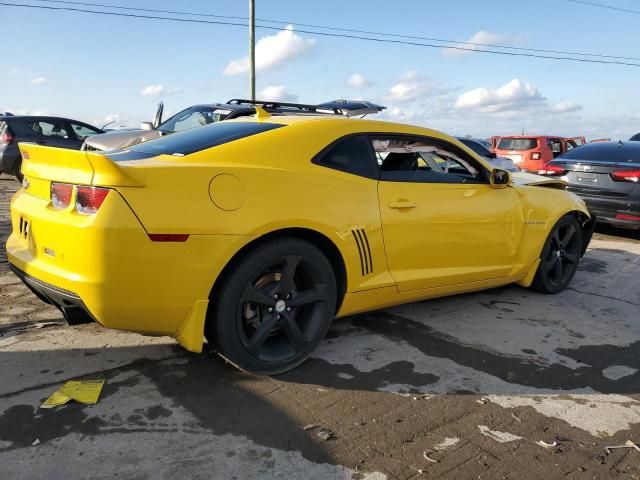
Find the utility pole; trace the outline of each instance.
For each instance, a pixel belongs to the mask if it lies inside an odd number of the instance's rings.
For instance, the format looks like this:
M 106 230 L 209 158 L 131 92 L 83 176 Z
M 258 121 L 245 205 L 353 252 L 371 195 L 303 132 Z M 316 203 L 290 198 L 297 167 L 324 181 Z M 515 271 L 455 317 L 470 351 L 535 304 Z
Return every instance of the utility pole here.
M 249 27 L 250 31 L 249 36 L 250 34 L 249 42 L 250 40 L 250 54 L 249 58 L 250 64 L 250 97 L 253 102 L 256 100 L 255 95 L 255 0 L 249 0 L 249 7 L 250 11 L 249 14 L 250 22 Z

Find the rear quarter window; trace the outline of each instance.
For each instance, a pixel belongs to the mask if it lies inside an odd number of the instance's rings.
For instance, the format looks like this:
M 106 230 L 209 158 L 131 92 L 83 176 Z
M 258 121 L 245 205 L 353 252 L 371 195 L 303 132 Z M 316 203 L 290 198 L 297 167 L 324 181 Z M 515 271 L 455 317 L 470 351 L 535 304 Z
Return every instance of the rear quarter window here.
M 497 149 L 504 150 L 522 150 L 520 151 L 535 149 L 538 145 L 538 140 L 534 138 L 501 138 L 497 146 Z
M 168 155 L 183 156 L 255 135 L 285 126 L 281 124 L 249 122 L 236 122 L 226 121 L 212 124 L 178 133 L 168 135 L 130 147 L 126 150 L 111 153 L 107 156 L 114 161 L 126 161 L 147 158 L 164 154 Z

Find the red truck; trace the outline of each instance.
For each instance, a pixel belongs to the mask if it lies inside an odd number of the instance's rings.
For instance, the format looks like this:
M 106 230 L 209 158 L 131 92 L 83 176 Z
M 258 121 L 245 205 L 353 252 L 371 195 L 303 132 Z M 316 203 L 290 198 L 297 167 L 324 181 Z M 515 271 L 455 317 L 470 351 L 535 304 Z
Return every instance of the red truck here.
M 498 156 L 509 158 L 523 171 L 534 173 L 544 170 L 544 165 L 563 153 L 586 143 L 585 137 L 565 137 L 544 135 L 540 136 L 530 135 L 517 135 L 515 136 L 495 136 L 491 138 L 492 151 Z

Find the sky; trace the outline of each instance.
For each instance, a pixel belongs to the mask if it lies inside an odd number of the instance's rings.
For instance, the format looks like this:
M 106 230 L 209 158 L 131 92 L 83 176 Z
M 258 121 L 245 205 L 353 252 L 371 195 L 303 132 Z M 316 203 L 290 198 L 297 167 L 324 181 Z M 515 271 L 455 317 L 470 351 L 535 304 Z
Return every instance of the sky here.
M 640 67 L 559 61 L 321 36 L 304 32 L 308 24 L 526 48 L 583 52 L 639 58 L 627 62 L 640 64 L 640 14 L 604 9 L 565 0 L 540 0 L 535 2 L 455 0 L 445 2 L 426 0 L 333 0 L 311 1 L 287 0 L 256 0 L 256 22 L 275 29 L 257 29 L 257 98 L 315 103 L 340 98 L 372 100 L 386 106 L 384 119 L 426 126 L 453 134 L 480 137 L 525 133 L 624 139 L 640 131 Z M 249 96 L 248 59 L 248 31 L 246 27 L 153 20 L 0 6 L 0 26 L 3 42 L 3 65 L 0 69 L 0 111 L 67 116 L 101 126 L 114 119 L 119 126 L 134 126 L 152 118 L 159 100 L 163 100 L 168 114 L 198 103 L 220 102 Z M 179 2 L 164 0 L 85 0 L 93 3 L 242 17 L 248 16 L 248 0 L 186 0 Z M 638 0 L 598 0 L 608 5 L 640 11 Z M 60 3 L 30 0 L 15 1 L 24 4 L 66 6 Z M 208 17 L 186 17 L 181 18 L 245 22 Z M 105 8 L 67 5 L 72 7 L 101 10 Z

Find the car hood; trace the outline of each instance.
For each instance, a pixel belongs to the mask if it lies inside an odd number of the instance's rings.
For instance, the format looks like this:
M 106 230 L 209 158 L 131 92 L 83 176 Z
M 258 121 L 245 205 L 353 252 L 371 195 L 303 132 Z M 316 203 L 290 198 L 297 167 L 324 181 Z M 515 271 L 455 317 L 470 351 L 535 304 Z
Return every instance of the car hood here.
M 549 177 L 523 172 L 514 172 L 511 174 L 513 183 L 517 185 L 540 186 L 545 186 L 559 188 L 564 188 L 567 186 L 567 182 L 557 177 Z
M 85 140 L 85 144 L 91 150 L 97 150 L 102 151 L 120 149 L 124 148 L 153 139 L 160 137 L 163 134 L 157 130 L 132 129 L 130 130 L 118 130 L 96 135 L 89 137 Z

